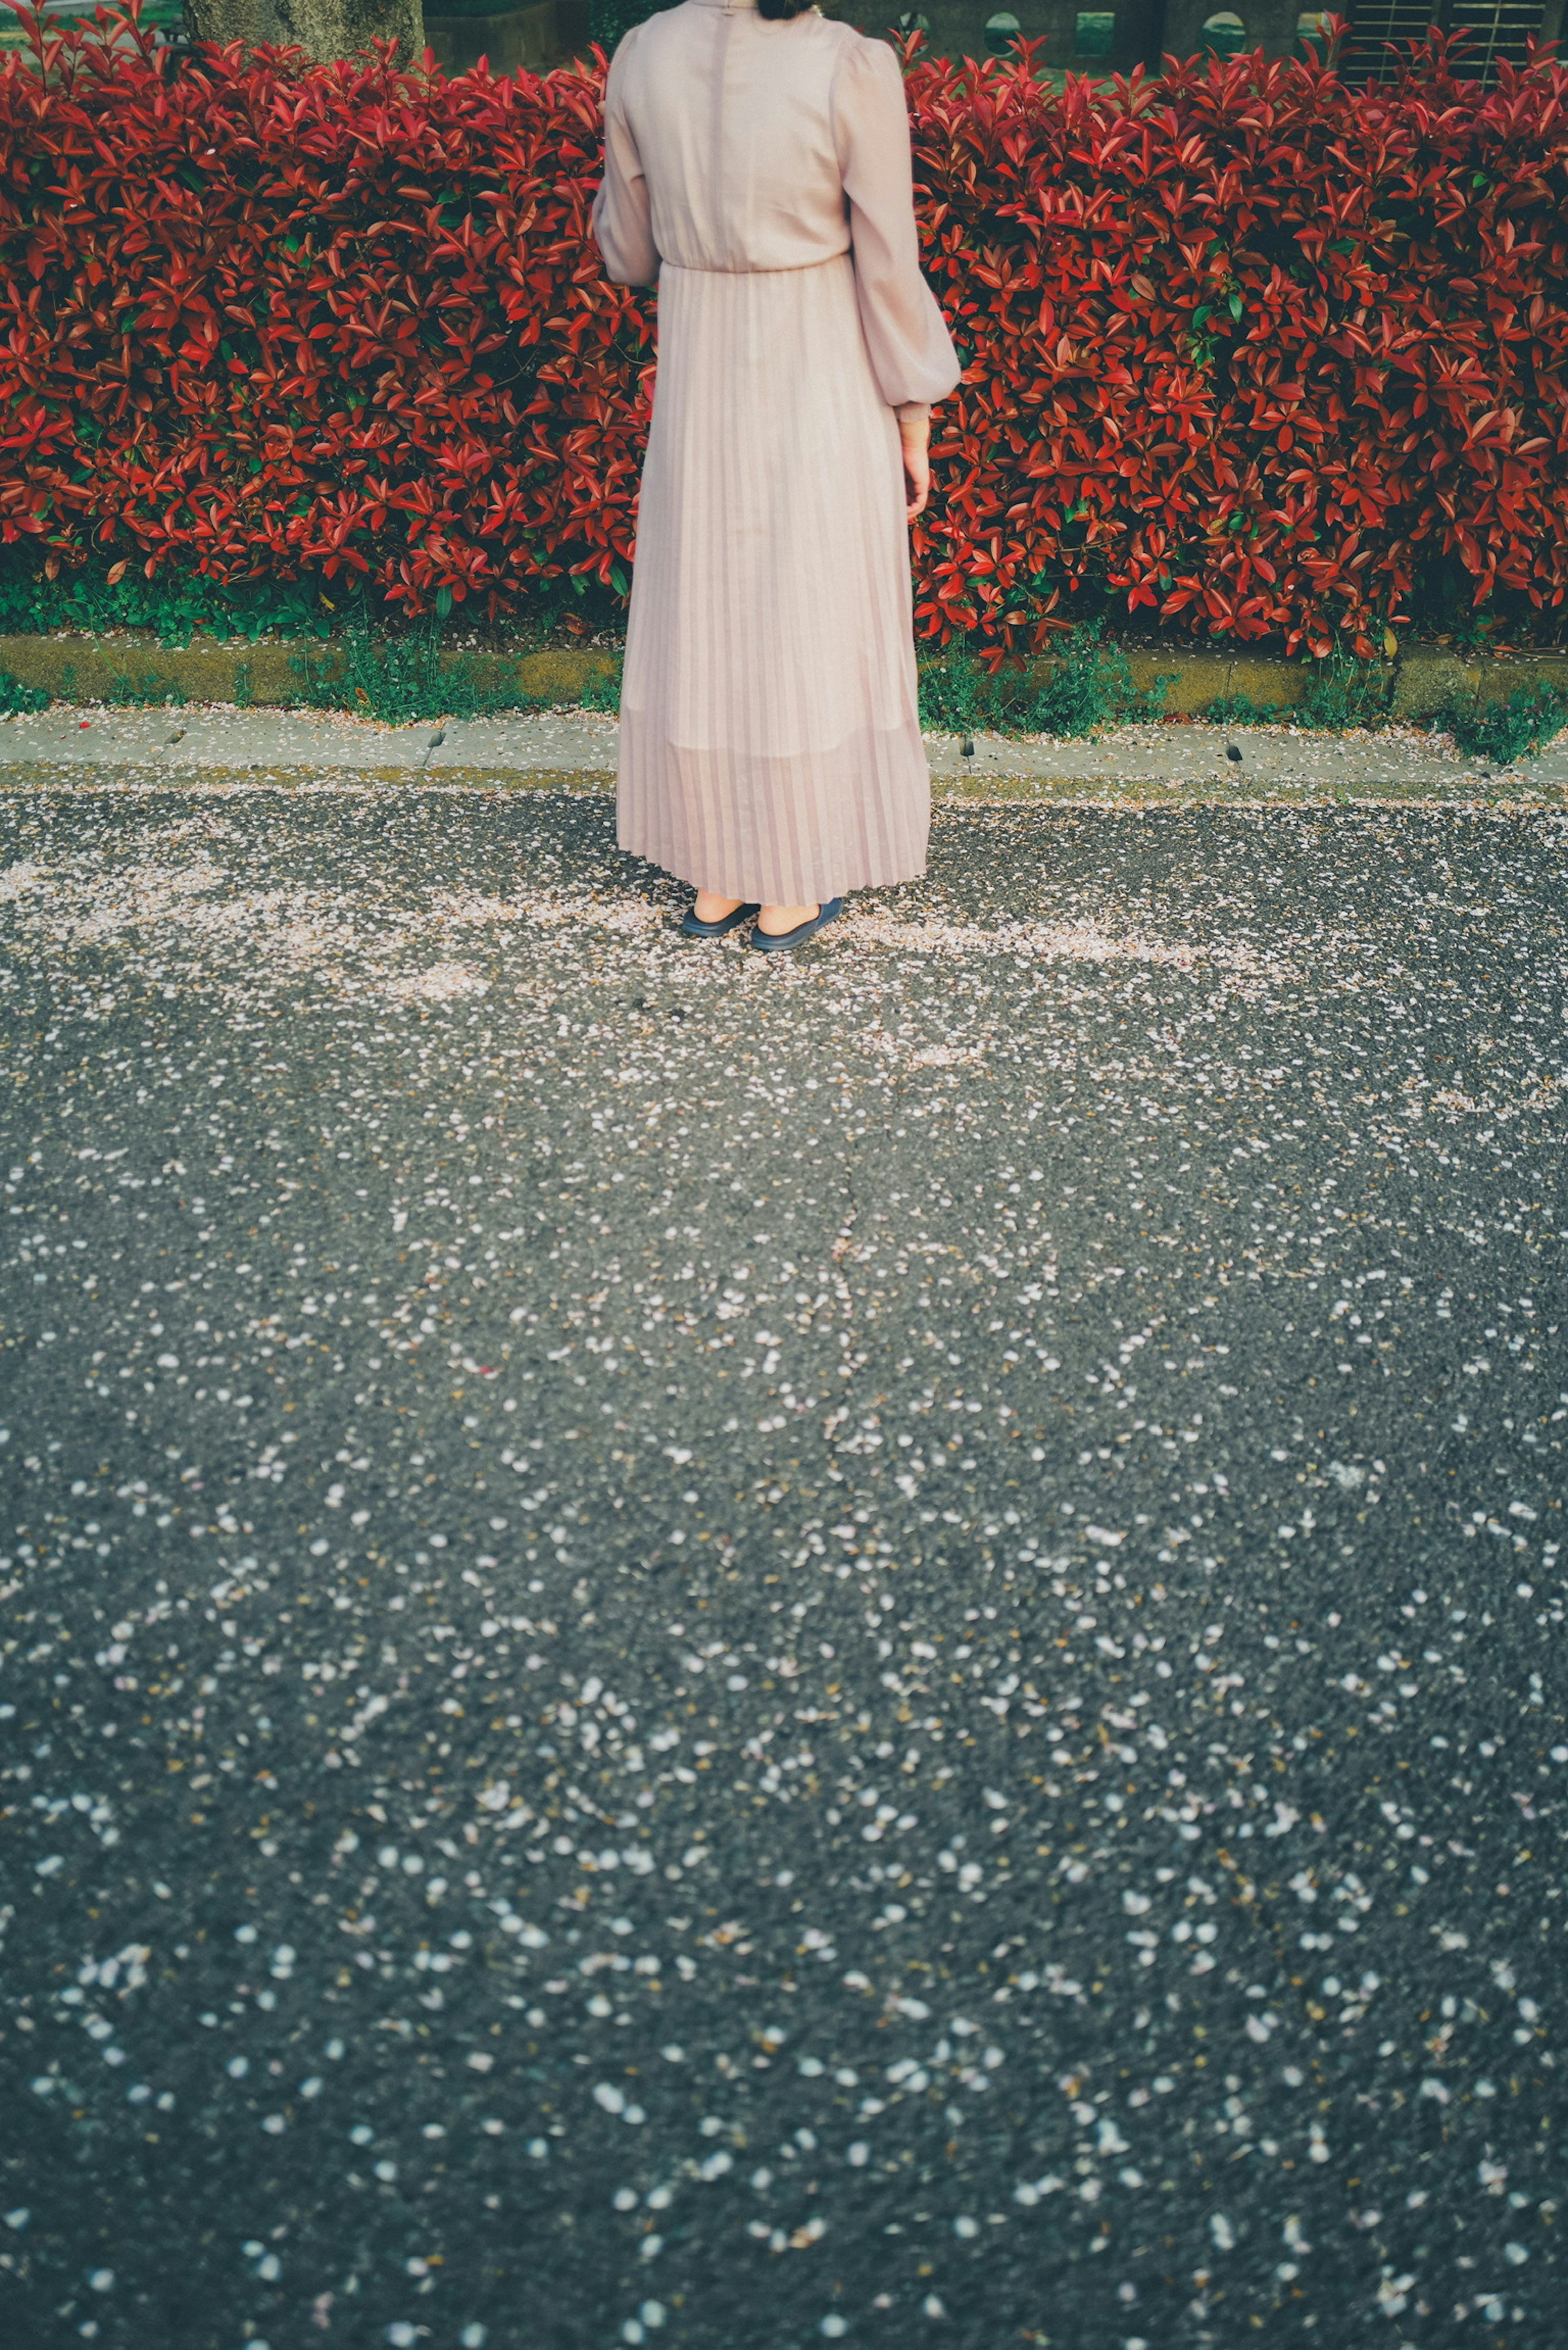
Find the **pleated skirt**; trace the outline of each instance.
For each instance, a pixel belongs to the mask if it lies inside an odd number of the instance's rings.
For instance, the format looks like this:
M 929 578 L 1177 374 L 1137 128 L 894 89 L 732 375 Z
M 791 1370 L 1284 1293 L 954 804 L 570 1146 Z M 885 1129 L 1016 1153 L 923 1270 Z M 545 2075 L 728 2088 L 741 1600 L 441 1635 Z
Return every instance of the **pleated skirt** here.
M 651 430 L 642 484 L 620 717 L 618 814 L 619 845 L 699 887 L 744 900 L 792 905 L 918 877 L 926 868 L 929 776 L 917 716 L 909 566 L 898 431 L 873 376 L 858 317 L 852 258 L 846 254 L 817 267 L 787 272 L 721 274 L 662 267 L 659 292 L 659 361 Z

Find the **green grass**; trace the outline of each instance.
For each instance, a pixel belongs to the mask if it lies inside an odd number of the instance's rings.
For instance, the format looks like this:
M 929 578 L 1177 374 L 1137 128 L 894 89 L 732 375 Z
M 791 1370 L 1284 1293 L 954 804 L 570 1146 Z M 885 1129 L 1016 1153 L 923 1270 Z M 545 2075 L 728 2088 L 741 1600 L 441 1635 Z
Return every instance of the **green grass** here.
M 28 713 L 44 710 L 49 706 L 52 698 L 45 690 L 24 684 L 9 672 L 0 671 L 0 712 L 7 715 Z
M 1568 694 L 1544 681 L 1532 688 L 1517 688 L 1506 703 L 1492 702 L 1485 704 L 1469 697 L 1450 699 L 1438 720 L 1466 754 L 1486 756 L 1499 765 L 1509 765 L 1521 757 L 1535 755 L 1568 723 Z
M 47 576 L 38 546 L 30 541 L 0 549 L 0 634 L 109 633 L 118 629 L 146 630 L 169 646 L 185 646 L 199 631 L 218 639 L 278 638 L 338 641 L 352 628 L 404 633 L 409 624 L 402 609 L 383 603 L 363 587 L 312 578 L 291 580 L 261 577 L 224 584 L 167 563 L 149 578 L 141 563 L 128 564 L 114 546 L 91 548 L 67 557 L 55 578 Z M 505 626 L 504 638 L 521 650 L 560 642 L 566 619 L 593 633 L 623 627 L 630 583 L 617 565 L 607 584 L 574 574 L 533 582 L 524 605 Z M 446 595 L 437 598 L 437 616 L 469 633 L 483 623 L 472 607 L 455 607 Z
M 581 706 L 585 711 L 618 713 L 620 705 L 624 656 L 618 653 L 614 656 L 612 668 L 608 673 L 591 672 L 585 681 L 581 697 Z
M 266 633 L 326 636 L 331 625 L 314 585 L 258 580 L 226 588 L 198 576 L 160 571 L 150 582 L 140 566 L 131 566 L 114 584 L 109 581 L 107 558 L 96 555 L 81 567 L 47 579 L 28 548 L 0 550 L 0 633 L 50 633 L 66 629 L 98 635 L 118 629 L 148 629 L 163 644 L 183 647 L 199 629 L 223 639 L 238 635 L 253 641 Z
M 1271 703 L 1258 705 L 1246 693 L 1220 696 L 1205 706 L 1201 715 L 1214 724 L 1228 726 L 1265 725 L 1284 723 L 1293 714 L 1288 706 Z
M 117 705 L 136 707 L 186 706 L 189 695 L 177 682 L 145 670 L 135 679 L 127 673 L 111 676 L 108 700 Z
M 1126 654 L 1116 646 L 1105 644 L 1098 622 L 1080 626 L 1060 643 L 1044 673 L 1004 668 L 992 672 L 961 650 L 919 664 L 919 720 L 926 731 L 966 734 L 978 731 L 1082 739 L 1106 727 L 1160 717 L 1169 680 L 1161 677 L 1149 691 L 1137 687 Z
M 1220 696 L 1205 706 L 1201 715 L 1212 723 L 1232 726 L 1287 724 L 1312 731 L 1340 732 L 1377 723 L 1386 715 L 1389 687 L 1387 675 L 1378 663 L 1356 660 L 1349 655 L 1334 653 L 1323 660 L 1311 662 L 1303 700 L 1293 704 L 1257 704 L 1245 693 Z
M 349 628 L 341 644 L 320 657 L 295 655 L 289 664 L 302 682 L 306 702 L 317 709 L 347 709 L 390 723 L 438 718 L 470 718 L 542 705 L 515 687 L 497 692 L 483 686 L 483 673 L 469 654 L 442 660 L 439 629 L 429 627 L 400 637 L 378 638 L 363 628 Z
M 1372 723 L 1386 715 L 1390 681 L 1381 665 L 1336 652 L 1310 667 L 1306 692 L 1292 712 L 1292 723 L 1314 730 L 1338 732 Z

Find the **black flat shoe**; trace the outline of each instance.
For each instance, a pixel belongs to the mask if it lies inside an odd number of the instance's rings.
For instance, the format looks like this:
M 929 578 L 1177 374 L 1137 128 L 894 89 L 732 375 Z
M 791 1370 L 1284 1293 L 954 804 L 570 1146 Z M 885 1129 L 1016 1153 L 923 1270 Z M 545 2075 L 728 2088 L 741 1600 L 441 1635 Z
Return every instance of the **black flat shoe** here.
M 751 944 L 753 948 L 765 951 L 787 951 L 803 944 L 814 937 L 841 913 L 844 902 L 842 896 L 822 902 L 816 916 L 782 934 L 766 933 L 759 928 L 753 930 Z
M 691 908 L 687 910 L 680 927 L 683 935 L 693 938 L 714 939 L 725 937 L 744 922 L 755 917 L 759 910 L 759 904 L 743 904 L 718 921 L 710 923 L 700 921 Z

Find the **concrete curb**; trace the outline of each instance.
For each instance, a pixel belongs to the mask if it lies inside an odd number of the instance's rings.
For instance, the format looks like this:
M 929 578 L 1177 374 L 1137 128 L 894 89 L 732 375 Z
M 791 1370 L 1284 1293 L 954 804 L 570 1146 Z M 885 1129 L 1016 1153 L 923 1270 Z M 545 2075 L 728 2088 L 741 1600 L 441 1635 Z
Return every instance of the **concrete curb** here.
M 294 662 L 342 660 L 341 649 L 317 643 L 222 644 L 202 640 L 179 649 L 135 640 L 68 636 L 0 635 L 0 671 L 63 701 L 119 703 L 183 698 L 187 702 L 237 703 L 260 708 L 299 708 L 304 699 L 304 678 Z M 1416 647 L 1379 665 L 1385 682 L 1385 710 L 1391 718 L 1419 721 L 1434 717 L 1451 698 L 1505 702 L 1515 691 L 1547 683 L 1568 694 L 1568 651 L 1511 654 L 1480 660 L 1441 648 Z M 1135 683 L 1146 691 L 1161 676 L 1170 679 L 1164 708 L 1174 716 L 1196 716 L 1221 697 L 1246 696 L 1260 708 L 1292 709 L 1303 699 L 1312 675 L 1308 664 L 1241 651 L 1136 649 L 1127 656 Z M 442 667 L 466 666 L 466 675 L 482 691 L 500 695 L 515 690 L 523 700 L 560 705 L 577 702 L 589 679 L 613 677 L 616 657 L 608 651 L 556 648 L 517 657 L 483 653 L 442 655 Z
M 150 702 L 170 696 L 194 703 L 236 703 L 259 708 L 298 708 L 306 702 L 305 678 L 296 662 L 342 663 L 342 649 L 324 642 L 224 644 L 199 640 L 185 648 L 171 648 L 147 641 L 70 636 L 3 635 L 0 639 L 0 671 L 66 702 Z M 441 656 L 442 669 L 465 668 L 466 675 L 483 692 L 500 695 L 515 690 L 524 702 L 578 702 L 589 678 L 614 676 L 616 660 L 610 652 L 561 649 L 512 657 L 479 652 Z
M 1384 684 L 1384 714 L 1395 719 L 1417 722 L 1437 716 L 1450 702 L 1506 702 L 1516 691 L 1548 683 L 1568 695 L 1568 652 L 1541 652 L 1469 660 L 1448 649 L 1420 646 L 1377 664 Z M 1313 675 L 1309 663 L 1252 653 L 1129 649 L 1128 662 L 1136 686 L 1148 691 L 1161 676 L 1168 679 L 1164 707 L 1170 715 L 1197 716 L 1219 699 L 1245 696 L 1258 708 L 1294 709 L 1304 700 Z
M 1421 648 L 1395 661 L 1389 714 L 1396 718 L 1419 721 L 1436 716 L 1450 702 L 1473 698 L 1482 706 L 1507 702 L 1516 691 L 1547 685 L 1568 695 L 1568 653 L 1542 652 L 1474 660 L 1443 649 Z

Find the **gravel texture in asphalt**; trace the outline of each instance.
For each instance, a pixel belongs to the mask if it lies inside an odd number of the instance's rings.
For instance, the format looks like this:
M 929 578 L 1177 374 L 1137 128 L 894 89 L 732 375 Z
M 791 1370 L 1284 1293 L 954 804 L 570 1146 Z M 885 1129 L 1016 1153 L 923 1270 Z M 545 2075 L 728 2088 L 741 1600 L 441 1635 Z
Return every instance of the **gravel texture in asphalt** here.
M 0 2232 L 12 2341 L 133 2349 L 803 2349 L 818 2341 L 1127 2350 L 1359 2339 L 1544 2350 L 1561 2337 L 1563 1676 L 1563 822 L 1549 812 L 956 809 L 939 816 L 928 881 L 867 899 L 796 959 L 680 941 L 674 886 L 617 855 L 607 804 L 572 793 L 82 791 L 61 783 L 5 802 L 3 1479 L 5 2113 Z

